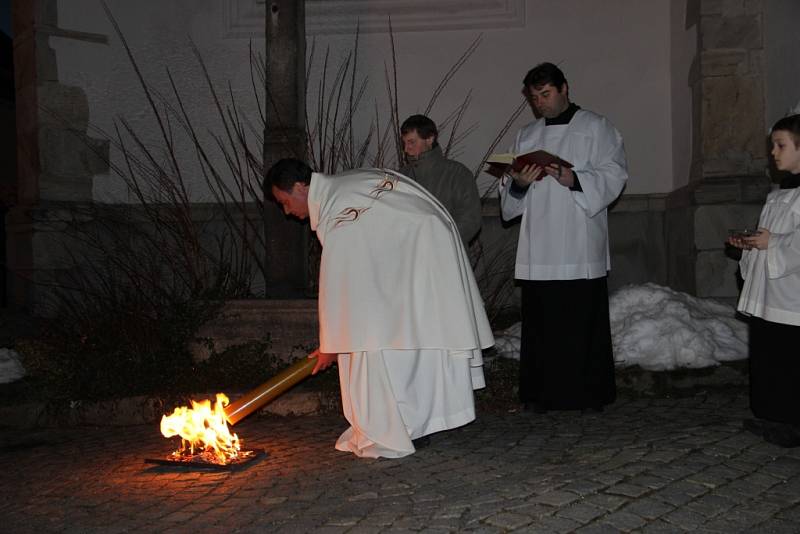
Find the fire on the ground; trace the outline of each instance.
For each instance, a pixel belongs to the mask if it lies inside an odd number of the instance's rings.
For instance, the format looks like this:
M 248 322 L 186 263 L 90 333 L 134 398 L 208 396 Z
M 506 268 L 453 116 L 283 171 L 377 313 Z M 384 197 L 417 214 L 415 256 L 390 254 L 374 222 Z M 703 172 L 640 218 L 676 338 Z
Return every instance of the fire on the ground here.
M 176 407 L 172 415 L 163 415 L 160 425 L 161 433 L 168 438 L 175 436 L 181 436 L 181 448 L 171 453 L 171 458 L 177 460 L 184 460 L 189 458 L 216 464 L 226 464 L 238 459 L 241 451 L 241 445 L 238 436 L 229 431 L 224 409 L 229 402 L 228 396 L 218 392 L 213 408 L 209 399 L 198 402 L 191 400 L 192 409 L 185 406 Z

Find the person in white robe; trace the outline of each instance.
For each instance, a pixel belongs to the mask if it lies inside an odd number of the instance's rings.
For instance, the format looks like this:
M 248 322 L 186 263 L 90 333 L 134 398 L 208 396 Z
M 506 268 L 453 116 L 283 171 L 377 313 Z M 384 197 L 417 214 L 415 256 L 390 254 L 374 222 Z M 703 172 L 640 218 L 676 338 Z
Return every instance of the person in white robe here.
M 356 170 L 332 176 L 315 173 L 301 161 L 287 158 L 276 163 L 267 174 L 265 187 L 288 215 L 309 220 L 322 246 L 319 280 L 319 312 L 320 342 L 316 372 L 337 361 L 344 414 L 350 425 L 335 444 L 337 449 L 365 457 L 402 457 L 415 452 L 414 439 L 469 423 L 475 418 L 473 390 L 484 387 L 481 350 L 495 344 L 468 258 L 455 223 L 445 209 L 425 188 L 401 174 L 383 169 Z
M 750 408 L 757 419 L 744 421 L 745 428 L 761 436 L 767 441 L 785 447 L 800 447 L 800 359 L 798 355 L 797 344 L 800 339 L 800 115 L 795 114 L 781 119 L 771 128 L 772 154 L 777 169 L 785 173 L 778 188 L 769 193 L 759 219 L 757 232 L 751 236 L 732 235 L 727 242 L 743 250 L 740 262 L 740 268 L 744 282 L 737 308 L 741 313 L 750 317 L 749 366 Z
M 523 90 L 538 118 L 518 132 L 510 152 L 519 155 L 538 150 L 544 150 L 572 164 L 572 168 L 551 165 L 544 168 L 532 165 L 503 177 L 499 191 L 503 218 L 507 221 L 522 217 L 516 256 L 515 277 L 522 289 L 522 329 L 519 396 L 526 409 L 536 412 L 576 409 L 598 411 L 615 400 L 616 393 L 608 309 L 607 273 L 610 269 L 607 214 L 608 206 L 621 194 L 628 177 L 622 137 L 607 119 L 570 102 L 568 85 L 561 69 L 550 63 L 542 63 L 525 76 Z

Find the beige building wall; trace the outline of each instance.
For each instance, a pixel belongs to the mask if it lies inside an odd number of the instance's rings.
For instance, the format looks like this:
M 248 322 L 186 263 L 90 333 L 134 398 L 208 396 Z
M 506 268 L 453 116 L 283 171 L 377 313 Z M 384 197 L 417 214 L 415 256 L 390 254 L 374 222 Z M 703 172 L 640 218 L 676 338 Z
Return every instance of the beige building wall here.
M 671 119 L 672 191 L 688 184 L 690 177 L 693 144 L 692 135 L 692 119 L 693 99 L 691 87 L 693 72 L 692 67 L 697 51 L 697 24 L 685 1 L 672 1 L 670 5 L 670 47 Z
M 441 124 L 469 96 L 470 104 L 461 124 L 462 137 L 452 153 L 475 169 L 512 112 L 522 106 L 523 111 L 496 148 L 506 149 L 515 130 L 532 118 L 519 93 L 524 72 L 541 61 L 554 61 L 566 71 L 573 101 L 608 117 L 625 137 L 631 178 L 624 196 L 611 212 L 612 286 L 653 280 L 700 296 L 732 298 L 736 295 L 735 263 L 724 255 L 723 244 L 729 228 L 752 224 L 769 184 L 764 176 L 766 127 L 798 101 L 797 34 L 793 28 L 800 6 L 795 0 L 395 0 L 305 0 L 308 51 L 314 50 L 308 97 L 309 120 L 313 123 L 320 94 L 330 99 L 331 83 L 340 64 L 352 50 L 357 20 L 361 29 L 357 66 L 359 82 L 366 77 L 368 84 L 356 111 L 356 130 L 363 136 L 376 116 L 383 132 L 390 119 L 386 79 L 393 83 L 392 49 L 396 60 L 398 119 L 424 110 L 444 74 L 475 41 L 476 51 L 453 76 L 429 114 Z M 220 123 L 190 42 L 196 45 L 217 88 L 227 96 L 229 83 L 239 114 L 259 130 L 257 98 L 264 99 L 257 75 L 254 93 L 249 51 L 262 54 L 266 0 L 108 1 L 146 78 L 155 92 L 173 101 L 166 71 L 171 72 L 194 125 L 210 146 Z M 166 159 L 152 114 L 118 37 L 97 0 L 46 0 L 42 5 L 58 4 L 34 33 L 39 52 L 39 102 L 54 103 L 64 113 L 112 135 L 115 119 L 123 118 L 155 154 Z M 62 173 L 56 176 L 40 173 L 47 200 L 71 199 L 70 195 L 110 202 L 129 201 L 120 181 L 64 140 L 63 147 L 45 139 L 41 160 Z M 209 199 L 192 151 L 186 143 L 176 149 L 194 201 Z M 485 246 L 500 246 L 514 235 L 498 224 L 496 206 L 486 205 Z M 322 61 L 328 56 L 328 85 L 322 90 Z M 112 162 L 121 164 L 120 152 L 111 146 Z M 390 13 L 394 32 L 393 44 L 387 29 Z M 27 232 L 24 220 L 15 227 Z M 492 180 L 482 176 L 484 188 Z
M 691 101 L 687 78 L 695 44 L 692 29 L 685 29 L 684 2 L 624 0 L 401 1 L 391 0 L 350 1 L 310 0 L 306 2 L 309 49 L 315 44 L 314 72 L 318 72 L 327 49 L 332 70 L 353 46 L 353 20 L 361 20 L 362 30 L 358 69 L 369 80 L 356 123 L 365 132 L 378 107 L 381 124 L 387 124 L 385 66 L 391 64 L 391 44 L 386 28 L 387 12 L 392 12 L 397 63 L 399 118 L 423 111 L 443 75 L 476 38 L 481 40 L 475 53 L 455 75 L 430 114 L 441 122 L 470 94 L 471 102 L 461 127 L 473 129 L 453 151 L 468 167 L 475 168 L 514 109 L 521 103 L 521 81 L 526 71 L 540 61 L 554 61 L 566 72 L 574 102 L 607 116 L 624 135 L 632 177 L 625 194 L 668 193 L 688 181 Z M 191 37 L 205 60 L 215 82 L 224 89 L 229 80 L 241 111 L 258 123 L 248 58 L 248 46 L 259 52 L 263 46 L 264 0 L 210 0 L 142 1 L 108 0 L 108 4 L 118 20 L 146 78 L 164 95 L 171 91 L 164 71 L 169 67 L 200 128 L 218 129 L 211 100 L 188 42 Z M 122 47 L 96 0 L 59 0 L 59 27 L 69 30 L 109 35 L 108 45 L 53 36 L 49 39 L 57 57 L 59 81 L 85 89 L 91 124 L 112 133 L 114 116 L 125 117 L 136 130 L 150 136 L 154 146 L 160 143 L 142 93 Z M 94 199 L 113 202 L 127 200 L 122 186 L 113 176 L 95 176 Z M 200 179 L 191 189 L 196 200 L 208 198 Z M 319 77 L 309 83 L 309 103 L 316 103 Z M 512 131 L 532 118 L 527 109 L 513 126 Z M 506 149 L 512 134 L 504 136 L 498 148 Z M 112 147 L 112 158 L 119 162 L 119 153 Z M 187 150 L 182 153 L 189 162 L 193 155 Z

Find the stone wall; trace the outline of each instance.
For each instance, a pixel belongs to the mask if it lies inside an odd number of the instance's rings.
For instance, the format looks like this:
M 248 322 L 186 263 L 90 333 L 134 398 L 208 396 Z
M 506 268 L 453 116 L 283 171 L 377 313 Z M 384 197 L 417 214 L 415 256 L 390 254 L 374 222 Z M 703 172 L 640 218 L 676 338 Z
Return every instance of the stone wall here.
M 669 286 L 702 297 L 711 297 L 731 300 L 737 298 L 739 291 L 737 276 L 738 262 L 724 244 L 730 229 L 756 226 L 760 211 L 770 187 L 770 181 L 765 177 L 742 176 L 738 177 L 721 177 L 699 181 L 670 196 L 672 203 L 668 210 L 667 237 L 671 275 Z
M 57 0 L 14 1 L 13 13 L 17 152 L 17 175 L 16 204 L 8 213 L 6 222 L 9 305 L 36 310 L 46 296 L 46 284 L 62 266 L 53 257 L 63 213 L 71 211 L 71 204 L 91 201 L 93 175 L 108 171 L 108 141 L 95 139 L 88 134 L 89 120 L 89 106 L 83 89 L 65 85 L 60 82 L 55 54 L 49 40 L 54 36 L 96 43 L 106 42 L 104 36 L 59 29 Z

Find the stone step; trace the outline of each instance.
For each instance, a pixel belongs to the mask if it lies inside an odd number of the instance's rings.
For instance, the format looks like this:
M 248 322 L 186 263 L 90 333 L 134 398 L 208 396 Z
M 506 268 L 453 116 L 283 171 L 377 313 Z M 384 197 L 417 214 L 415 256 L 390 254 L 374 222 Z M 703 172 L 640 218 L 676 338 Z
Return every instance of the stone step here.
M 191 345 L 192 353 L 196 361 L 205 361 L 214 352 L 219 353 L 230 347 L 255 342 L 269 341 L 270 351 L 287 363 L 292 361 L 305 352 L 318 346 L 318 336 L 317 299 L 302 299 L 280 300 L 255 299 L 226 301 L 217 317 L 200 328 L 197 334 L 197 341 Z

